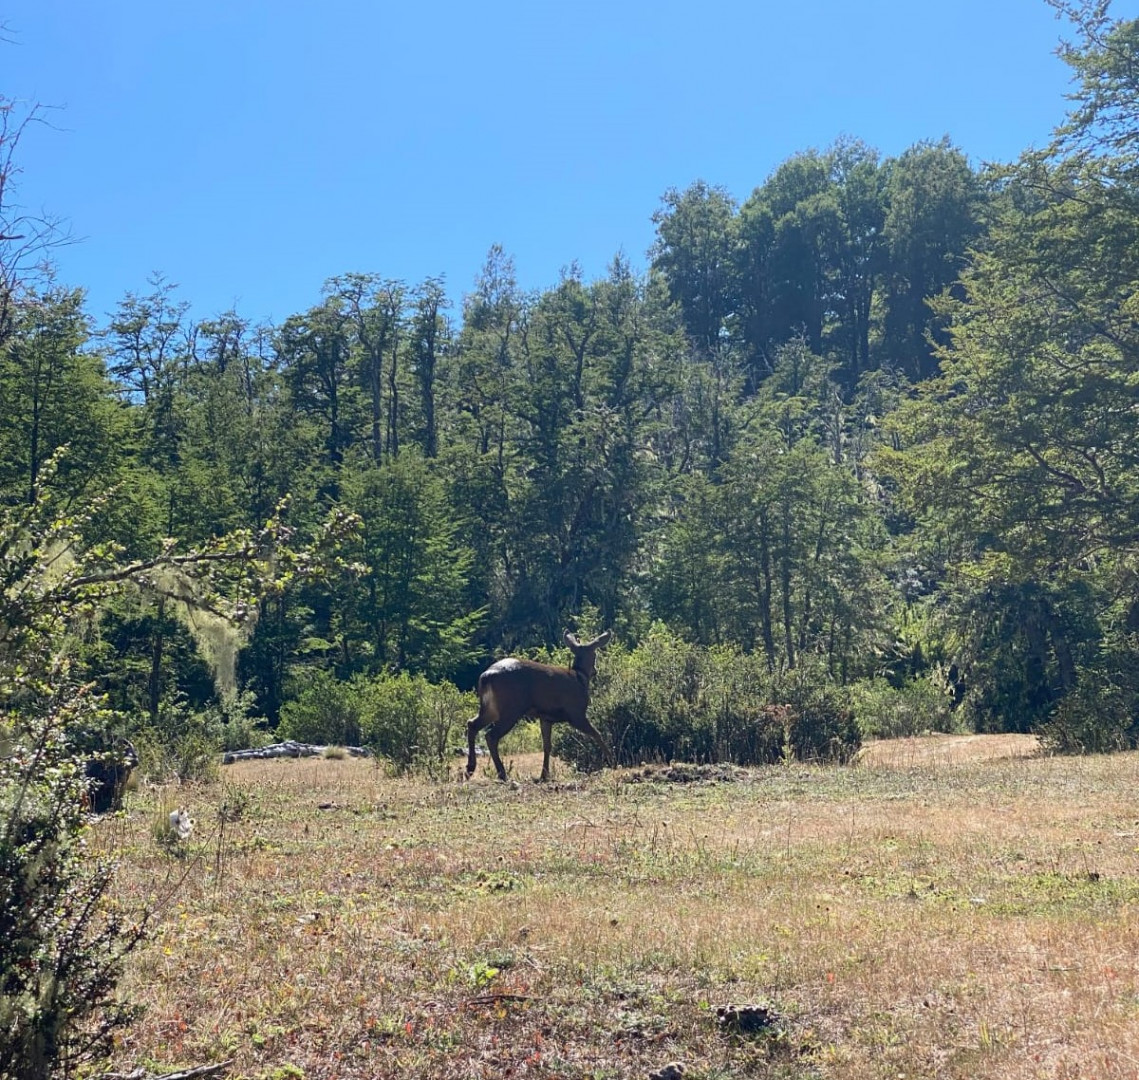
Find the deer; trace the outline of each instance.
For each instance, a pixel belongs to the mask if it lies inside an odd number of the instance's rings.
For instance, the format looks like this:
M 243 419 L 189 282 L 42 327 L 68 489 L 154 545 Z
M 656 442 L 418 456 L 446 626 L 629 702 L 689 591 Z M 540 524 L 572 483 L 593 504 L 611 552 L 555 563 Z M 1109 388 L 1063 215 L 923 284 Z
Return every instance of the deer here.
M 609 630 L 585 644 L 567 630 L 563 639 L 574 655 L 569 669 L 524 659 L 509 657 L 495 662 L 480 675 L 478 682 L 479 712 L 467 723 L 468 757 L 466 772 L 468 779 L 476 770 L 476 736 L 485 729 L 487 745 L 500 782 L 508 779 L 498 751 L 499 741 L 525 717 L 537 717 L 540 722 L 543 746 L 543 763 L 539 782 L 549 780 L 552 728 L 555 722 L 564 722 L 591 738 L 611 767 L 615 766 L 614 755 L 602 736 L 589 722 L 586 715 L 590 691 L 590 681 L 595 672 L 597 650 L 604 647 L 612 636 Z

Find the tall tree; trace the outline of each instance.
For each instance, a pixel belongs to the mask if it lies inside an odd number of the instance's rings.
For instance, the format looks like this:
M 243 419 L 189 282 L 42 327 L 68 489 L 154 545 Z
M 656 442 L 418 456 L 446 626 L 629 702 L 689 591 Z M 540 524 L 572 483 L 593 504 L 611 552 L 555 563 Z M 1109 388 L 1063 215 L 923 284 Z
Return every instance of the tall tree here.
M 966 267 L 966 253 L 981 234 L 984 205 L 981 185 L 963 153 L 944 139 L 937 143 L 918 143 L 891 162 L 887 187 L 889 208 L 884 226 L 884 238 L 888 248 L 883 336 L 880 348 L 882 362 L 906 374 L 913 382 L 927 378 L 936 373 L 936 348 L 948 342 L 944 321 L 936 317 L 930 303 L 954 284 Z
M 1139 611 L 1133 572 L 1139 547 L 1139 323 L 1135 319 L 1139 289 L 1139 140 L 1133 138 L 1139 67 L 1139 21 L 1110 21 L 1104 4 L 1058 5 L 1075 18 L 1081 40 L 1064 51 L 1080 80 L 1072 113 L 1048 151 L 1028 154 L 1001 175 L 993 229 L 962 279 L 963 299 L 945 298 L 940 309 L 950 321 L 951 345 L 941 352 L 942 372 L 901 415 L 900 432 L 910 448 L 891 460 L 916 516 L 943 545 L 971 588 L 1025 605 L 1004 624 L 1017 632 L 1036 625 L 1046 683 L 1021 724 L 1038 723 L 1076 688 L 1081 665 L 1097 670 L 1099 649 L 1112 622 Z M 1099 598 L 1099 629 L 1069 617 L 1089 591 Z M 975 703 L 999 701 L 989 690 L 1009 673 L 978 666 L 988 684 L 974 684 Z
M 709 185 L 701 179 L 683 191 L 669 189 L 662 198 L 662 207 L 652 216 L 657 228 L 657 239 L 652 250 L 654 268 L 665 277 L 672 300 L 680 305 L 687 331 L 700 352 L 705 355 L 718 346 L 728 318 L 733 314 L 736 305 L 734 262 L 736 203 L 724 189 Z
M 428 278 L 414 290 L 411 332 L 411 361 L 419 391 L 422 416 L 420 443 L 424 455 L 429 458 L 437 457 L 439 441 L 436 402 L 440 357 L 451 346 L 452 328 L 446 316 L 448 305 L 443 278 Z
M 28 291 L 14 307 L 13 330 L 5 347 L 0 347 L 0 491 L 6 499 L 33 500 L 44 464 L 63 447 L 69 448 L 53 474 L 53 486 L 74 495 L 112 481 L 128 439 L 126 416 L 116 405 L 99 357 L 83 350 L 88 332 L 80 292 L 54 289 L 42 295 Z

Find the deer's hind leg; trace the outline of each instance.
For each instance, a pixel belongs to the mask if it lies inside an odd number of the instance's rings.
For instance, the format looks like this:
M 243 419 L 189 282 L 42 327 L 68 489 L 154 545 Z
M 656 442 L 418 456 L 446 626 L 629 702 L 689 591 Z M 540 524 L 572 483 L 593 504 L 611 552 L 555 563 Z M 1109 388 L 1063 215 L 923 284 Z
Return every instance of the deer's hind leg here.
M 500 781 L 506 781 L 507 777 L 505 769 L 499 754 L 499 741 L 514 728 L 519 719 L 499 718 L 486 730 L 486 741 L 488 749 Z
M 586 735 L 593 741 L 600 751 L 606 764 L 611 768 L 616 768 L 616 759 L 609 745 L 600 733 L 589 723 L 588 719 L 583 719 L 579 722 L 573 722 L 574 728 Z
M 477 768 L 476 743 L 478 732 L 493 725 L 497 719 L 497 715 L 494 711 L 492 705 L 485 701 L 480 701 L 479 713 L 467 722 L 468 749 L 468 757 L 466 772 L 468 778 L 474 774 Z

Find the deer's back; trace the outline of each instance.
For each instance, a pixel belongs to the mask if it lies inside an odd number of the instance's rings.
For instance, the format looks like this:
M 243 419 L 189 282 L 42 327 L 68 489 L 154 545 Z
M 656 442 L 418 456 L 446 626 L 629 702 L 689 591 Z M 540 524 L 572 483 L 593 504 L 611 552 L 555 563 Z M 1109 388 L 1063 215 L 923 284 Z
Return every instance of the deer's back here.
M 584 710 L 587 694 L 584 680 L 569 669 L 516 658 L 505 658 L 488 667 L 479 678 L 478 691 L 480 699 L 492 692 L 500 712 L 511 711 L 521 713 L 530 712 L 554 714 Z

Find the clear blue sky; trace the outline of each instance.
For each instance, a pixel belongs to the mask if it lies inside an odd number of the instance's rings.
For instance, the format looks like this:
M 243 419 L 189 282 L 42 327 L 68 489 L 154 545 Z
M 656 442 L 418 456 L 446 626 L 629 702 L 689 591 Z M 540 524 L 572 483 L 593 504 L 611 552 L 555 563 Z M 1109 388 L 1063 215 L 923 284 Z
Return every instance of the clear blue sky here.
M 0 18 L 15 44 L 0 46 L 0 92 L 57 106 L 54 129 L 31 130 L 21 150 L 21 202 L 65 217 L 83 241 L 58 253 L 60 279 L 88 289 L 92 313 L 100 319 L 127 290 L 144 291 L 149 272 L 163 271 L 202 317 L 234 305 L 248 317 L 281 319 L 319 301 L 322 282 L 333 274 L 366 270 L 412 281 L 443 273 L 454 298 L 468 292 L 491 244 L 500 243 L 514 256 L 523 287 L 549 287 L 575 258 L 588 278 L 599 277 L 618 248 L 640 267 L 654 235 L 651 217 L 664 190 L 703 178 L 744 199 L 784 158 L 847 133 L 893 156 L 918 140 L 948 136 L 976 162 L 1014 159 L 1027 145 L 1041 145 L 1064 112 L 1069 73 L 1053 52 L 1065 27 L 1042 0 L 734 0 L 429 3 L 270 0 L 105 0 L 0 0 Z

